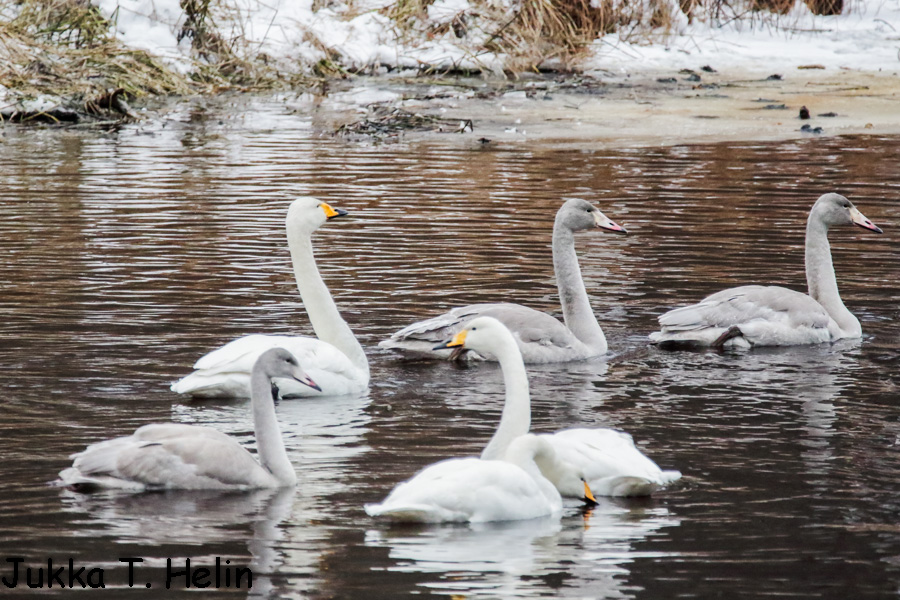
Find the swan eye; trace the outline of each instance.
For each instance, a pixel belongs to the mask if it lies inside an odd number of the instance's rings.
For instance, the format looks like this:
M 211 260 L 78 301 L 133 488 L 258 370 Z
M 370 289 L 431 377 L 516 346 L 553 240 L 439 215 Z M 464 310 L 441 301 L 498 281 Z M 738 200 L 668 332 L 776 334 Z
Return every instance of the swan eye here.
M 843 206 L 843 208 L 848 208 L 850 207 L 849 203 L 845 203 L 841 206 Z

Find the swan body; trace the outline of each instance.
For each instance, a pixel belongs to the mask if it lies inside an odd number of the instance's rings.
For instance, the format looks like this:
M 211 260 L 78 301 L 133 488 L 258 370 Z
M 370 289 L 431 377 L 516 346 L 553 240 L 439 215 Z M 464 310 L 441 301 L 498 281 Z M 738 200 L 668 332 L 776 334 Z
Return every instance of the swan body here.
M 145 425 L 137 429 L 134 434 L 92 444 L 83 451 L 73 455 L 73 465 L 59 473 L 62 484 L 84 491 L 100 488 L 115 488 L 134 491 L 158 489 L 248 489 L 293 486 L 296 482 L 296 475 L 286 453 L 275 413 L 272 383 L 273 378 L 291 379 L 312 387 L 317 385 L 300 367 L 295 357 L 283 349 L 274 347 L 261 355 L 252 369 L 252 407 L 259 462 L 233 438 L 212 428 L 174 423 Z
M 434 346 L 461 330 L 468 321 L 479 316 L 490 316 L 503 323 L 513 334 L 526 363 L 550 363 L 580 360 L 604 354 L 608 349 L 606 338 L 591 309 L 575 251 L 574 234 L 579 231 L 598 228 L 626 234 L 626 230 L 610 220 L 592 204 L 582 199 L 568 199 L 557 212 L 553 230 L 553 259 L 565 324 L 545 313 L 523 306 L 509 303 L 477 304 L 455 308 L 439 316 L 412 324 L 379 343 L 381 347 L 400 351 L 409 355 L 433 358 L 458 358 L 462 353 L 443 349 L 435 350 Z M 469 352 L 469 358 L 487 358 L 475 352 Z
M 659 317 L 661 330 L 650 335 L 651 342 L 665 347 L 702 346 L 741 348 L 814 344 L 860 337 L 862 332 L 858 319 L 844 306 L 838 291 L 827 235 L 830 226 L 852 224 L 877 233 L 883 232 L 868 219 L 846 198 L 830 192 L 820 197 L 811 209 L 807 223 L 805 247 L 805 260 L 808 294 L 777 286 L 748 285 L 727 289 L 711 295 L 696 304 L 671 310 Z
M 363 349 L 340 314 L 315 264 L 310 237 L 325 221 L 348 214 L 312 197 L 300 197 L 291 204 L 286 221 L 288 241 L 298 288 L 317 337 L 267 335 L 255 334 L 238 338 L 200 358 L 194 365 L 195 371 L 170 386 L 172 391 L 197 397 L 248 397 L 250 393 L 250 373 L 253 365 L 262 353 L 273 347 L 282 347 L 294 354 L 319 385 L 321 389 L 314 389 L 290 379 L 275 381 L 282 397 L 301 396 L 326 396 L 358 393 L 366 389 L 369 382 L 369 366 Z
M 675 471 L 664 471 L 636 448 L 630 435 L 610 429 L 577 428 L 537 436 L 546 441 L 555 450 L 550 461 L 546 455 L 537 456 L 536 461 L 543 475 L 553 483 L 562 495 L 580 497 L 582 488 L 567 475 L 572 469 L 581 473 L 594 494 L 609 496 L 636 496 L 649 495 L 659 488 L 680 478 L 682 473 Z M 460 347 L 469 348 L 494 358 L 499 361 L 504 378 L 506 397 L 500 424 L 480 457 L 484 460 L 503 458 L 513 443 L 530 429 L 530 395 L 526 369 L 511 332 L 498 320 L 488 317 L 480 317 L 469 322 L 454 338 L 442 345 L 449 348 Z
M 553 449 L 542 437 L 525 435 L 513 442 L 502 460 L 488 460 L 472 457 L 445 460 L 425 468 L 409 480 L 396 486 L 382 503 L 365 505 L 365 510 L 371 516 L 397 522 L 421 522 L 426 523 L 449 522 L 483 522 L 531 519 L 559 513 L 562 509 L 562 499 L 555 486 L 542 475 L 535 462 L 537 458 L 552 460 Z M 592 500 L 590 492 L 582 483 L 582 496 Z M 576 481 L 582 481 L 579 477 L 569 474 Z
M 681 473 L 675 470 L 664 470 L 637 449 L 631 435 L 620 431 L 598 428 L 576 428 L 559 431 L 553 434 L 544 434 L 552 444 L 559 460 L 581 471 L 595 495 L 618 497 L 650 495 L 660 487 L 680 479 Z M 559 475 L 559 469 L 541 469 L 564 496 L 578 495 L 578 488 L 565 478 Z

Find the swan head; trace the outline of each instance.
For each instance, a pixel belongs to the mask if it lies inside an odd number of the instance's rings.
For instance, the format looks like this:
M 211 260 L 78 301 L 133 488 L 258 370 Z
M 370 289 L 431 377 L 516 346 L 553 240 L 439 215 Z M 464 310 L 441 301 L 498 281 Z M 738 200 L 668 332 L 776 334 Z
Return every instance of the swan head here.
M 293 226 L 306 233 L 311 234 L 329 220 L 347 215 L 347 211 L 334 208 L 327 203 L 311 196 L 306 196 L 295 199 L 290 205 L 287 216 L 287 222 L 289 227 Z
M 627 234 L 626 230 L 605 216 L 596 206 L 585 200 L 578 198 L 569 198 L 557 212 L 556 222 L 573 232 L 599 228 L 618 233 Z
M 815 217 L 828 227 L 835 225 L 856 225 L 862 228 L 881 234 L 883 231 L 859 211 L 850 200 L 843 196 L 835 193 L 829 193 L 821 196 L 814 205 L 810 214 L 811 218 Z
M 288 351 L 282 348 L 271 348 L 262 354 L 257 360 L 254 367 L 254 371 L 260 370 L 270 380 L 274 378 L 293 379 L 316 390 L 321 391 L 321 389 L 312 379 L 300 366 L 296 358 Z
M 485 315 L 471 320 L 451 339 L 433 348 L 436 349 L 457 348 L 465 350 L 471 350 L 497 358 L 504 349 L 513 348 L 518 349 L 515 339 L 507 327 L 497 319 Z

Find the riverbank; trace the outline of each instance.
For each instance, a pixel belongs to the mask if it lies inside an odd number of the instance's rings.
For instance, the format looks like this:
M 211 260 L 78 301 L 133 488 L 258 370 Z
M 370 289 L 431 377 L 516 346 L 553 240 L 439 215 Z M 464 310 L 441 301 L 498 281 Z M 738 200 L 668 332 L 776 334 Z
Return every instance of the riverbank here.
M 634 145 L 663 145 L 738 140 L 781 140 L 806 137 L 857 134 L 900 135 L 900 76 L 892 73 L 829 69 L 797 69 L 785 72 L 755 72 L 742 69 L 703 70 L 703 64 L 695 70 L 663 71 L 570 78 L 536 77 L 513 84 L 496 84 L 475 80 L 435 80 L 429 84 L 412 79 L 366 78 L 343 84 L 327 97 L 304 96 L 295 106 L 296 110 L 316 110 L 321 135 L 337 131 L 350 138 L 382 141 L 421 139 L 438 136 L 472 144 L 545 142 L 558 144 L 592 142 L 609 146 Z M 385 115 L 423 115 L 436 119 L 417 130 L 401 126 L 391 129 Z
M 859 2 L 845 5 L 841 15 L 815 15 L 803 2 L 787 3 L 784 13 L 755 11 L 739 15 L 712 13 L 712 6 L 669 8 L 667 21 L 650 23 L 635 13 L 631 29 L 621 26 L 565 55 L 556 51 L 523 64 L 521 53 L 479 50 L 485 44 L 473 31 L 491 32 L 486 14 L 475 14 L 478 3 L 465 0 L 421 2 L 403 19 L 404 31 L 396 30 L 398 4 L 365 0 L 339 7 L 300 2 L 248 3 L 244 12 L 229 12 L 230 2 L 103 0 L 90 4 L 61 0 L 50 5 L 31 2 L 15 5 L 0 0 L 0 14 L 9 18 L 1 33 L 15 32 L 0 49 L 0 115 L 5 120 L 111 124 L 157 118 L 148 97 L 184 98 L 275 90 L 289 98 L 292 110 L 316 112 L 320 134 L 381 141 L 458 132 L 462 141 L 595 140 L 614 145 L 619 138 L 642 144 L 738 139 L 776 140 L 795 136 L 900 132 L 900 0 Z M 804 106 L 811 118 L 798 118 Z

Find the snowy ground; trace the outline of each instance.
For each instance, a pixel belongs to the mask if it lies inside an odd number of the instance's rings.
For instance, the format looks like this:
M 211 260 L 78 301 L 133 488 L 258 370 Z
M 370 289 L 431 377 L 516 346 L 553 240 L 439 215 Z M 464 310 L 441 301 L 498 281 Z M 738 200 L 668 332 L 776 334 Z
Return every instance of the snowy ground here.
M 511 141 L 563 139 L 656 144 L 731 139 L 781 139 L 796 136 L 860 133 L 900 134 L 900 0 L 845 0 L 844 15 L 814 17 L 801 1 L 786 16 L 755 13 L 740 19 L 676 18 L 670 35 L 626 41 L 613 34 L 596 40 L 583 64 L 584 86 L 560 84 L 561 78 L 523 78 L 511 84 L 501 77 L 463 80 L 449 78 L 434 87 L 421 77 L 420 66 L 461 67 L 500 72 L 506 57 L 474 52 L 470 46 L 489 30 L 468 0 L 435 0 L 428 8 L 428 20 L 410 29 L 422 32 L 469 14 L 466 38 L 457 38 L 451 26 L 440 35 L 399 38 L 394 24 L 384 13 L 388 0 L 350 0 L 331 2 L 314 12 L 311 0 L 218 0 L 214 19 L 222 38 L 249 55 L 262 56 L 282 70 L 307 73 L 322 58 L 371 75 L 330 84 L 328 96 L 307 103 L 330 114 L 322 121 L 338 126 L 364 117 L 380 106 L 475 121 L 475 131 L 459 137 L 471 143 L 480 138 Z M 178 0 L 92 0 L 115 25 L 116 34 L 124 44 L 155 54 L 180 72 L 189 72 L 194 64 L 189 39 L 176 40 L 185 19 Z M 498 8 L 494 18 L 510 8 L 512 0 L 478 0 Z M 800 122 L 797 111 L 807 105 L 813 119 Z
M 732 21 L 726 13 L 715 20 L 704 14 L 689 24 L 682 14 L 674 23 L 675 34 L 655 39 L 624 41 L 611 34 L 596 41 L 584 68 L 591 70 L 615 70 L 632 72 L 648 69 L 695 68 L 698 62 L 712 61 L 731 67 L 768 70 L 790 69 L 806 64 L 871 71 L 895 71 L 900 69 L 900 0 L 847 0 L 844 14 L 837 16 L 814 16 L 799 0 L 791 13 L 777 17 L 763 12 Z M 224 40 L 239 40 L 249 52 L 264 53 L 287 68 L 307 69 L 323 58 L 337 56 L 342 65 L 356 69 L 415 68 L 423 64 L 498 70 L 505 57 L 482 53 L 477 56 L 470 46 L 480 41 L 476 12 L 467 0 L 437 0 L 428 7 L 428 21 L 418 28 L 423 31 L 462 15 L 470 15 L 468 36 L 458 39 L 451 28 L 437 37 L 400 41 L 394 23 L 380 10 L 392 3 L 387 0 L 364 0 L 329 3 L 326 7 L 313 12 L 311 0 L 222 0 L 214 17 Z M 178 0 L 92 0 L 115 23 L 118 36 L 126 44 L 155 53 L 182 69 L 189 69 L 189 43 L 175 39 L 184 19 Z M 493 0 L 502 10 L 511 0 Z

